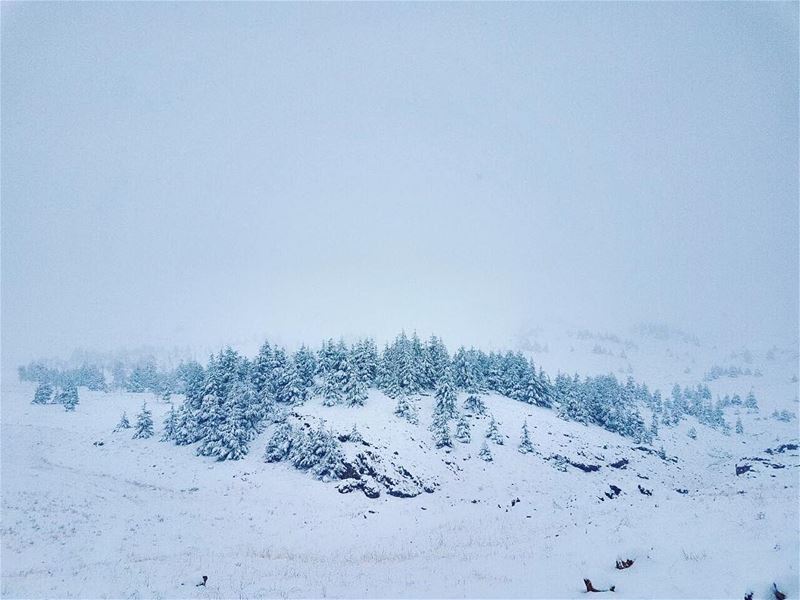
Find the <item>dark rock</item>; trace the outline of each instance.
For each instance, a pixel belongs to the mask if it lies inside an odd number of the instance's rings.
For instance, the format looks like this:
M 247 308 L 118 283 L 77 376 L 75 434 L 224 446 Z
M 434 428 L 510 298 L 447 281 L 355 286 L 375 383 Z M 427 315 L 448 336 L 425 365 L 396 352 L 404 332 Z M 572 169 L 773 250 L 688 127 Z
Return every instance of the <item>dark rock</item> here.
M 767 449 L 765 452 L 771 455 L 777 453 L 782 453 L 788 450 L 798 450 L 798 444 L 794 443 L 790 443 L 786 444 L 783 444 L 774 449 Z
M 620 459 L 620 460 L 610 464 L 611 467 L 619 469 L 625 469 L 629 463 L 628 459 L 624 458 Z

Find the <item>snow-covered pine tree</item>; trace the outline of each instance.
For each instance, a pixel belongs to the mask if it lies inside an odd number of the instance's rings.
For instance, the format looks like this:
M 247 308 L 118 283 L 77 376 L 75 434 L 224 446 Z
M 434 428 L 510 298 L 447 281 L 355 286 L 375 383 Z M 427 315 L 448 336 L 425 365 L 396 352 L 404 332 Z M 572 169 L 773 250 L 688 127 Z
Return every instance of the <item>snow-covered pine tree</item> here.
M 351 369 L 347 375 L 347 379 L 344 384 L 344 397 L 345 403 L 349 406 L 363 406 L 368 397 L 366 383 L 357 371 Z
M 737 418 L 737 420 L 735 426 L 735 430 L 737 434 L 741 434 L 744 432 L 742 423 L 741 418 Z
M 309 389 L 314 385 L 314 377 L 316 369 L 316 360 L 314 354 L 303 344 L 300 349 L 294 354 L 293 361 L 301 381 L 304 388 Z
M 179 406 L 176 416 L 176 428 L 174 436 L 174 441 L 176 445 L 187 445 L 193 443 L 199 439 L 197 432 L 197 424 L 195 415 L 192 410 L 188 397 L 187 400 Z
M 530 404 L 545 407 L 551 407 L 550 395 L 548 391 L 548 385 L 543 372 L 537 375 L 533 363 L 531 362 L 524 376 L 521 390 L 518 395 L 517 399 Z
M 658 437 L 658 415 L 654 412 L 650 419 L 650 436 L 655 438 Z
M 466 414 L 462 413 L 459 417 L 457 423 L 456 432 L 455 436 L 458 441 L 464 443 L 468 443 L 471 441 L 471 437 L 470 424 Z
M 476 393 L 481 391 L 482 387 L 482 378 L 478 362 L 478 356 L 476 351 L 472 347 L 468 352 L 461 346 L 453 357 L 453 386 L 471 393 Z
M 693 439 L 693 440 L 697 438 L 697 434 L 696 430 L 694 426 L 693 426 L 689 429 L 687 434 L 689 438 Z
M 307 388 L 304 384 L 297 365 L 292 361 L 287 361 L 283 367 L 277 383 L 276 397 L 277 401 L 288 405 L 302 404 L 306 400 Z
M 268 395 L 280 402 L 282 401 L 280 397 L 282 389 L 287 377 L 291 376 L 286 372 L 289 368 L 289 360 L 284 349 L 277 346 L 273 351 L 268 363 L 269 374 L 267 384 Z
M 127 416 L 126 412 L 124 411 L 121 416 L 120 420 L 114 429 L 114 433 L 123 429 L 130 429 L 131 425 Z
M 435 392 L 436 402 L 434 412 L 442 415 L 445 420 L 452 419 L 457 416 L 456 401 L 456 393 L 453 384 L 449 377 L 445 377 L 439 384 Z
M 68 382 L 63 389 L 60 395 L 60 402 L 63 404 L 66 411 L 74 411 L 79 402 L 79 399 L 77 387 L 72 383 Z
M 344 455 L 339 442 L 332 432 L 333 431 L 323 429 L 320 425 L 320 429 L 313 433 L 310 439 L 311 443 L 307 446 L 306 450 L 312 454 L 316 459 L 310 470 L 314 476 L 323 481 L 339 479 L 344 469 Z
M 352 428 L 348 436 L 347 440 L 351 442 L 358 443 L 362 442 L 363 438 L 357 428 L 356 424 L 354 423 Z
M 432 431 L 435 444 L 437 448 L 451 448 L 453 444 L 450 434 L 448 419 L 445 414 L 439 411 L 435 411 L 430 429 Z
M 750 411 L 758 411 L 759 409 L 757 401 L 752 389 L 750 390 L 744 402 L 744 407 Z
M 486 408 L 485 404 L 482 399 L 478 396 L 474 395 L 469 395 L 463 404 L 464 410 L 469 412 L 474 415 L 484 415 L 486 412 Z
M 294 429 L 290 423 L 282 422 L 276 429 L 268 441 L 265 452 L 265 458 L 266 462 L 278 462 L 289 459 L 293 447 L 294 433 Z
M 527 426 L 527 422 L 525 421 L 522 427 L 520 441 L 518 448 L 519 452 L 525 454 L 534 452 L 534 448 L 532 443 L 530 439 L 529 432 Z
M 42 382 L 37 386 L 32 404 L 47 404 L 51 402 L 53 397 L 53 389 L 49 382 Z
M 482 443 L 479 453 L 479 458 L 486 462 L 492 462 L 493 458 L 492 454 L 487 444 L 486 439 Z
M 230 407 L 228 411 L 227 417 L 220 427 L 217 441 L 217 446 L 210 454 L 216 456 L 218 461 L 231 460 L 238 460 L 244 457 L 249 451 L 248 441 L 252 438 L 254 430 L 251 425 L 247 413 L 248 398 L 243 395 L 235 395 L 229 402 Z
M 152 437 L 154 432 L 153 427 L 152 413 L 147 407 L 146 401 L 142 406 L 141 412 L 137 415 L 137 419 L 134 432 L 133 439 L 144 438 L 148 438 Z
M 396 406 L 394 410 L 394 414 L 405 419 L 415 425 L 419 423 L 418 412 L 415 406 L 409 401 L 408 397 L 403 394 L 399 394 Z
M 359 341 L 354 345 L 350 353 L 350 361 L 354 372 L 359 380 L 366 387 L 372 386 L 375 382 L 378 361 L 377 350 L 374 340 L 369 338 Z
M 329 370 L 324 372 L 322 389 L 323 405 L 328 406 L 333 406 L 342 402 L 342 392 L 344 385 L 345 372 L 341 370 Z
M 395 356 L 395 362 L 396 384 L 400 391 L 408 395 L 412 395 L 418 393 L 420 389 L 420 377 L 418 370 L 421 366 L 417 357 L 415 356 L 412 344 L 408 339 L 403 332 L 396 343 L 398 346 Z
M 251 377 L 257 396 L 263 400 L 265 396 L 269 395 L 269 384 L 271 380 L 271 367 L 273 352 L 269 342 L 265 341 L 260 348 L 258 353 L 253 361 L 251 369 Z
M 485 437 L 493 442 L 498 445 L 503 445 L 504 441 L 503 437 L 499 430 L 498 424 L 492 415 Z
M 171 405 L 163 423 L 163 433 L 160 439 L 162 441 L 173 441 L 175 438 L 177 430 L 177 414 L 173 404 Z

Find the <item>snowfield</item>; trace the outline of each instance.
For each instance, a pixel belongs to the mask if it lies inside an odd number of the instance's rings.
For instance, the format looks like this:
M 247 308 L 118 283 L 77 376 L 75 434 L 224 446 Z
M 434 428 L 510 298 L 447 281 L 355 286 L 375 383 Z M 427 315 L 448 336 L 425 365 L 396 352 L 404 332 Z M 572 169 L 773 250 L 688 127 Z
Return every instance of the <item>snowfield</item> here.
M 262 459 L 271 428 L 257 436 L 244 460 L 220 462 L 196 456 L 193 448 L 157 441 L 168 406 L 151 394 L 101 393 L 81 389 L 77 411 L 68 414 L 60 405 L 31 406 L 35 386 L 7 372 L 2 383 L 2 597 L 12 598 L 503 597 L 583 598 L 585 577 L 598 589 L 616 588 L 591 597 L 638 598 L 742 598 L 750 590 L 756 598 L 773 598 L 773 582 L 791 598 L 798 598 L 798 450 L 779 446 L 798 443 L 797 419 L 785 423 L 769 416 L 774 409 L 797 411 L 796 351 L 768 360 L 754 352 L 761 376 L 723 378 L 707 382 L 714 394 L 756 392 L 761 409 L 756 414 L 739 408 L 745 433 L 726 436 L 689 418 L 674 428 L 663 427 L 650 449 L 608 431 L 558 419 L 555 412 L 491 394 L 482 397 L 504 436 L 504 445 L 489 443 L 491 463 L 477 457 L 490 417 L 471 417 L 472 441 L 447 452 L 434 448 L 429 427 L 434 399 L 426 395 L 419 398 L 420 422 L 415 426 L 393 414 L 395 402 L 373 388 L 364 407 L 324 407 L 318 397 L 297 408 L 297 422 L 317 423 L 322 418 L 336 433 L 347 434 L 355 424 L 368 445 L 344 442 L 348 457 L 366 447 L 432 485 L 434 491 L 406 499 L 385 493 L 372 500 L 359 491 L 339 494 L 337 482 L 321 482 L 285 463 L 268 464 Z M 714 363 L 726 366 L 737 362 L 725 352 L 688 341 L 639 338 L 629 344 L 572 337 L 548 340 L 548 349 L 533 356 L 553 376 L 558 369 L 585 374 L 626 370 L 666 394 L 673 383 L 697 384 Z M 112 432 L 124 410 L 133 419 L 145 398 L 154 414 L 156 437 L 131 440 L 132 431 Z M 535 454 L 522 454 L 517 450 L 522 422 L 527 422 Z M 618 571 L 615 562 L 633 558 L 632 567 Z M 724 416 L 732 425 L 737 417 L 731 407 Z M 735 467 L 745 464 L 752 469 L 737 476 Z M 686 435 L 691 425 L 698 431 L 696 441 Z M 612 354 L 597 353 L 596 346 L 608 347 Z

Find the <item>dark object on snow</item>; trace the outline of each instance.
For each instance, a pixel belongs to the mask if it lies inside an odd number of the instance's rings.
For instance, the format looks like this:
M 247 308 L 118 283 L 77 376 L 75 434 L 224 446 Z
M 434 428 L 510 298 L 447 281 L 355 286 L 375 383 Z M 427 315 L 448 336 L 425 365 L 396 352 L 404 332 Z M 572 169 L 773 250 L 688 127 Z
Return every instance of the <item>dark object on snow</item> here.
M 207 580 L 208 580 L 208 576 L 204 575 L 202 577 L 203 581 L 200 583 L 196 584 L 196 587 L 205 586 L 206 586 Z
M 520 501 L 521 500 L 517 497 L 516 499 L 512 499 L 511 504 L 512 507 L 514 507 L 516 503 L 519 503 Z
M 601 468 L 599 465 L 589 464 L 585 464 L 577 462 L 572 461 L 568 459 L 568 463 L 572 466 L 579 469 L 584 472 L 590 472 L 597 471 Z
M 773 583 L 773 592 L 776 599 L 777 600 L 785 600 L 787 596 L 786 595 L 786 594 L 780 591 L 775 583 Z
M 736 475 L 738 476 L 752 470 L 750 465 L 746 464 L 741 466 L 737 465 L 736 466 Z
M 677 488 L 675 491 L 681 494 L 688 494 L 688 489 L 681 488 Z
M 590 464 L 586 464 L 574 461 L 565 456 L 558 454 L 548 456 L 547 460 L 555 460 L 569 465 L 579 469 L 584 472 L 592 472 L 600 470 L 600 465 Z
M 640 485 L 637 486 L 641 494 L 648 496 L 652 496 L 652 490 L 647 489 Z
M 788 450 L 798 450 L 798 444 L 790 443 L 788 444 L 784 444 L 774 449 L 766 449 L 765 452 L 771 455 L 775 453 L 782 453 Z
M 616 462 L 610 464 L 611 467 L 621 469 L 625 469 L 626 467 L 629 463 L 628 459 L 624 458 L 622 458 L 622 459 Z
M 744 599 L 745 600 L 753 600 L 753 592 L 749 592 L 745 594 Z
M 616 497 L 620 494 L 622 490 L 618 487 L 614 485 L 610 485 L 611 492 L 605 492 L 605 496 L 610 499 L 612 499 Z
M 645 452 L 652 455 L 656 455 L 663 460 L 667 462 L 671 462 L 675 463 L 679 462 L 677 457 L 672 457 L 665 455 L 661 455 L 661 453 L 651 448 L 648 448 L 644 446 L 637 446 L 632 449 Z
M 616 562 L 616 569 L 621 570 L 626 569 L 630 567 L 634 564 L 635 560 L 636 559 L 627 559 L 622 561 L 618 560 Z
M 599 590 L 594 588 L 590 580 L 585 578 L 584 583 L 586 587 L 586 592 L 605 592 L 609 591 L 614 592 L 616 587 L 612 585 L 608 590 Z

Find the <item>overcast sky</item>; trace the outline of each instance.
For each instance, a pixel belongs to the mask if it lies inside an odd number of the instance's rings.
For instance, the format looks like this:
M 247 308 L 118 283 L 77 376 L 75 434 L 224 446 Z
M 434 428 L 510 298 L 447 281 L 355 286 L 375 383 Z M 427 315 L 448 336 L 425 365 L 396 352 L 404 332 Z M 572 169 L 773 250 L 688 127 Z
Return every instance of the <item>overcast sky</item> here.
M 461 342 L 501 341 L 520 326 L 559 317 L 589 326 L 626 326 L 642 319 L 665 321 L 698 332 L 735 332 L 742 340 L 796 337 L 798 324 L 798 5 L 794 3 L 399 4 L 3 3 L 2 8 L 2 337 L 4 362 L 37 355 L 65 355 L 75 347 L 112 348 L 142 344 L 214 344 L 266 333 L 290 343 L 342 334 L 387 336 L 403 327 Z

